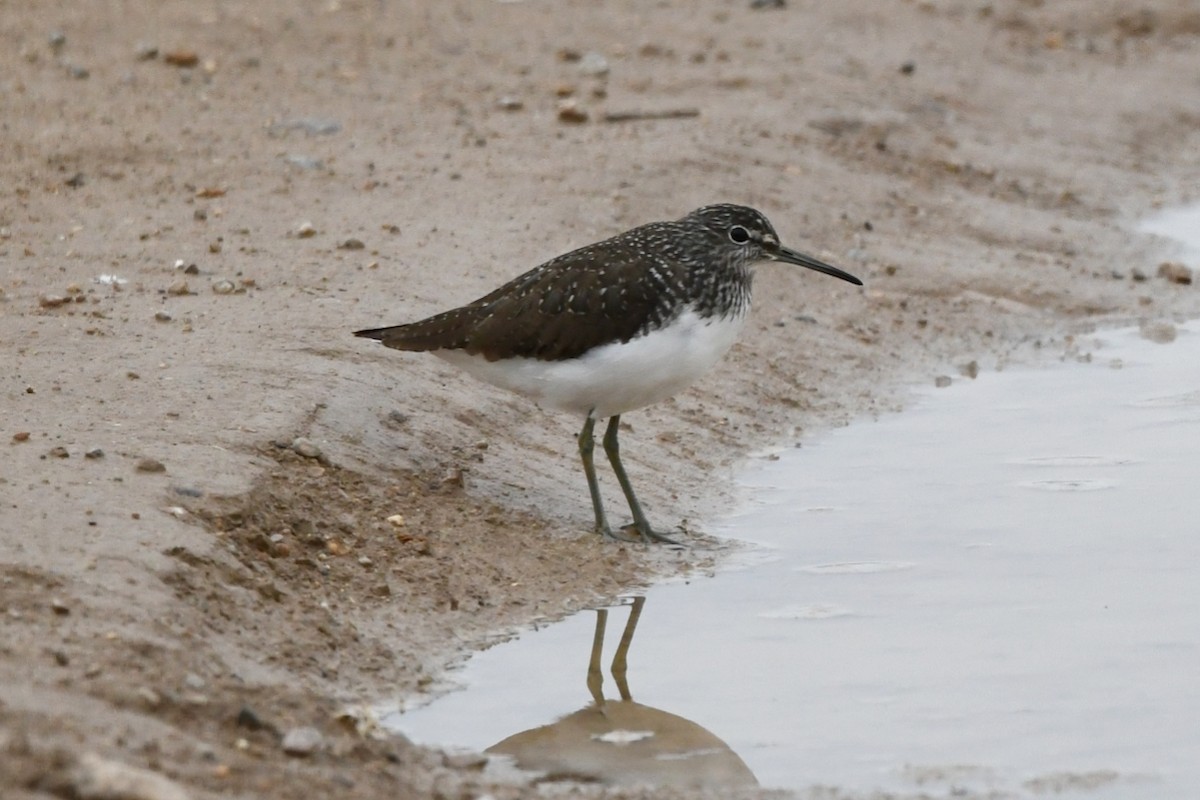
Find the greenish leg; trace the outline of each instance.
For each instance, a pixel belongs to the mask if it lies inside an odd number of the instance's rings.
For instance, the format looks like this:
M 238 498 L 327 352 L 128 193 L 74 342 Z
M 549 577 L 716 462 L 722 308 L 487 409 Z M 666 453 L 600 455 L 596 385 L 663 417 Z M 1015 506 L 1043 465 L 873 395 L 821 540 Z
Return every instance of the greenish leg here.
M 619 457 L 618 433 L 621 415 L 610 416 L 603 442 L 603 446 L 627 501 L 633 518 L 633 527 L 648 541 L 655 541 L 672 544 L 679 544 L 669 536 L 654 531 L 641 508 Z M 599 503 L 597 489 L 593 489 L 593 503 Z M 591 427 L 585 426 L 590 441 Z M 594 468 L 590 478 L 594 482 Z M 585 460 L 590 462 L 590 457 Z M 589 417 L 589 423 L 593 422 Z
M 622 533 L 614 532 L 609 525 L 604 510 L 593 461 L 594 443 L 593 433 L 595 424 L 595 418 L 589 415 L 579 435 L 579 449 L 595 513 L 595 531 L 605 537 L 622 541 L 640 541 Z

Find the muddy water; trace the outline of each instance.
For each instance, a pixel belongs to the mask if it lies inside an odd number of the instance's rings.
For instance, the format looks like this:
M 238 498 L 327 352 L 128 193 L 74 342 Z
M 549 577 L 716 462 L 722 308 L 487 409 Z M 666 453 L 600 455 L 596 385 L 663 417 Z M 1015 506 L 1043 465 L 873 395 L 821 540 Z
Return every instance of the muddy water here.
M 750 507 L 720 523 L 714 532 L 756 544 L 750 564 L 712 579 L 657 587 L 635 606 L 582 614 L 477 655 L 454 678 L 464 687 L 423 708 L 391 716 L 387 723 L 419 741 L 503 752 L 540 771 L 612 781 L 697 785 L 758 783 L 804 790 L 821 784 L 859 793 L 879 789 L 938 797 L 977 793 L 1033 798 L 1060 791 L 1087 798 L 1195 798 L 1200 784 L 1200 323 L 1146 336 L 1134 328 L 1091 336 L 1070 359 L 1053 365 L 957 379 L 948 389 L 928 389 L 906 413 L 846 428 L 757 462 L 745 477 L 753 499 Z M 1200 230 L 1193 222 L 1148 229 L 1168 235 Z M 608 670 L 613 653 L 628 654 L 628 673 Z

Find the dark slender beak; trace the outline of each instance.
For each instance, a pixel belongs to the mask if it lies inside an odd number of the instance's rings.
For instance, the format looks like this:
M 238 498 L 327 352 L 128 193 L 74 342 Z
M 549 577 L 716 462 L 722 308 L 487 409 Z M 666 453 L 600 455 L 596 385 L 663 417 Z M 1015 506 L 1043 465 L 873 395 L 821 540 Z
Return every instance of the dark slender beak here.
M 764 249 L 768 258 L 777 261 L 807 268 L 835 277 L 859 286 L 863 285 L 860 279 L 844 271 L 804 254 L 781 245 L 767 245 Z

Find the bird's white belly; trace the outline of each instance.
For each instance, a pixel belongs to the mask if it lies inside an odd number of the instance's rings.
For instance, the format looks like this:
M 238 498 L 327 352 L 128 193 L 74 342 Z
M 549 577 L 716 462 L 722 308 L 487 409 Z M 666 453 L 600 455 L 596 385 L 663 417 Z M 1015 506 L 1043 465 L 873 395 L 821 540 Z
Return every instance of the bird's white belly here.
M 745 315 L 702 318 L 689 309 L 667 326 L 627 342 L 599 346 L 578 358 L 561 361 L 545 361 L 529 358 L 488 361 L 483 357 L 452 350 L 435 351 L 437 355 L 479 379 L 532 398 L 543 406 L 584 415 L 590 413 L 599 418 L 611 416 L 658 402 L 683 390 L 707 371 L 728 351 L 743 326 Z

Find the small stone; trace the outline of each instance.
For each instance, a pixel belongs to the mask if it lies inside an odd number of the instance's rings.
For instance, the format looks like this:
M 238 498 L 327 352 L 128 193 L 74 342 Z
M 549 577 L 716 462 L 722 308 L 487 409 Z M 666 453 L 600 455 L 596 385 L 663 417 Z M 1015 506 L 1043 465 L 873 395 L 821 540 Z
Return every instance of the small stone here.
M 20 431 L 13 434 L 12 441 L 15 443 L 20 443 L 28 441 L 31 435 L 29 431 Z
M 1173 342 L 1177 336 L 1177 330 L 1174 324 L 1166 321 L 1155 321 L 1153 322 L 1145 322 L 1139 327 L 1139 332 L 1142 337 L 1150 341 L 1157 343 L 1164 344 Z
M 443 756 L 443 765 L 448 768 L 459 770 L 482 770 L 486 765 L 488 761 L 488 757 L 483 754 L 466 752 L 468 753 L 445 753 Z
M 916 65 L 914 61 L 906 61 L 899 68 L 900 73 L 904 75 L 911 75 L 915 73 Z
M 70 301 L 68 298 L 62 295 L 54 294 L 42 294 L 39 299 L 39 305 L 44 308 L 56 308 Z
M 523 109 L 524 105 L 520 99 L 510 95 L 500 97 L 497 101 L 497 107 L 501 110 L 509 112 L 515 112 Z
M 405 518 L 400 514 L 395 514 L 386 518 L 387 522 L 394 527 L 401 528 L 405 526 Z
M 199 62 L 199 58 L 198 54 L 190 50 L 182 49 L 168 52 L 163 55 L 163 61 L 169 65 L 184 68 L 191 68 L 196 66 Z
M 177 280 L 171 284 L 167 289 L 167 293 L 171 295 L 178 296 L 186 295 L 190 293 L 190 289 L 186 280 Z
M 69 458 L 69 453 L 66 447 L 60 446 L 52 447 L 48 453 L 51 457 L 64 459 Z
M 170 322 L 173 320 L 173 316 L 169 312 L 163 310 L 157 311 L 154 316 L 154 319 L 159 322 Z
M 212 290 L 215 294 L 224 295 L 231 294 L 237 289 L 233 282 L 226 279 L 222 279 L 213 283 Z
M 136 690 L 137 696 L 151 708 L 156 708 L 161 704 L 162 700 L 161 696 L 151 688 L 143 686 Z
M 1147 274 L 1139 268 L 1135 267 L 1131 271 L 1131 277 L 1134 282 L 1145 282 L 1148 278 Z
M 323 169 L 324 165 L 322 160 L 314 157 L 300 154 L 291 154 L 284 156 L 284 161 L 290 165 L 302 169 L 316 170 Z
M 85 458 L 94 460 L 103 458 L 105 455 L 104 451 L 99 447 L 95 447 L 85 451 Z
M 786 0 L 751 0 L 750 7 L 753 10 L 776 9 L 781 9 L 786 8 Z
M 236 717 L 235 723 L 238 727 L 245 728 L 252 731 L 273 729 L 273 726 L 266 722 L 251 708 L 243 706 Z
M 311 727 L 292 728 L 284 735 L 281 746 L 284 752 L 288 755 L 298 757 L 308 757 L 322 748 L 324 743 L 323 737 L 319 731 Z
M 311 222 L 305 221 L 298 225 L 294 232 L 297 238 L 310 238 L 316 235 L 317 231 Z
M 581 124 L 587 122 L 589 118 L 587 111 L 579 107 L 578 103 L 573 98 L 559 102 L 557 115 L 558 121 L 568 124 Z
M 337 244 L 339 249 L 352 250 L 360 250 L 364 249 L 365 245 L 362 241 L 356 238 L 349 238 Z
M 73 79 L 80 80 L 87 80 L 90 76 L 90 71 L 85 67 L 77 65 L 70 65 L 68 68 L 68 73 Z
M 971 379 L 977 378 L 979 371 L 979 366 L 977 362 L 973 360 L 960 366 L 959 370 L 960 374 Z
M 204 689 L 206 685 L 204 679 L 192 672 L 188 672 L 185 676 L 183 682 L 186 688 L 196 691 L 199 691 Z
M 86 180 L 84 174 L 81 172 L 77 172 L 64 182 L 69 188 L 80 188 L 85 184 Z
M 935 377 L 935 388 L 945 388 L 950 386 L 952 382 L 951 376 L 942 375 Z
M 322 451 L 318 446 L 308 439 L 304 437 L 296 437 L 291 444 L 291 449 L 299 455 L 303 457 L 317 459 L 322 456 Z
M 590 77 L 604 77 L 609 73 L 610 69 L 608 61 L 604 55 L 598 52 L 593 51 L 584 54 L 578 63 L 578 68 L 581 73 Z
M 144 42 L 139 42 L 135 48 L 135 59 L 138 61 L 146 61 L 156 59 L 159 53 L 159 48 L 155 45 Z
M 63 600 L 54 597 L 51 601 L 51 608 L 54 614 L 58 616 L 66 616 L 70 614 L 70 609 Z
M 1173 283 L 1184 285 L 1191 285 L 1193 281 L 1193 274 L 1192 270 L 1182 263 L 1176 262 L 1164 262 L 1158 266 L 1157 274 L 1159 278 L 1163 278 Z
M 139 460 L 136 466 L 136 471 L 144 473 L 162 473 L 166 471 L 166 467 L 162 462 L 152 458 L 144 458 Z
M 48 43 L 53 50 L 59 50 L 65 46 L 67 40 L 64 32 L 57 30 L 50 32 L 48 39 Z

